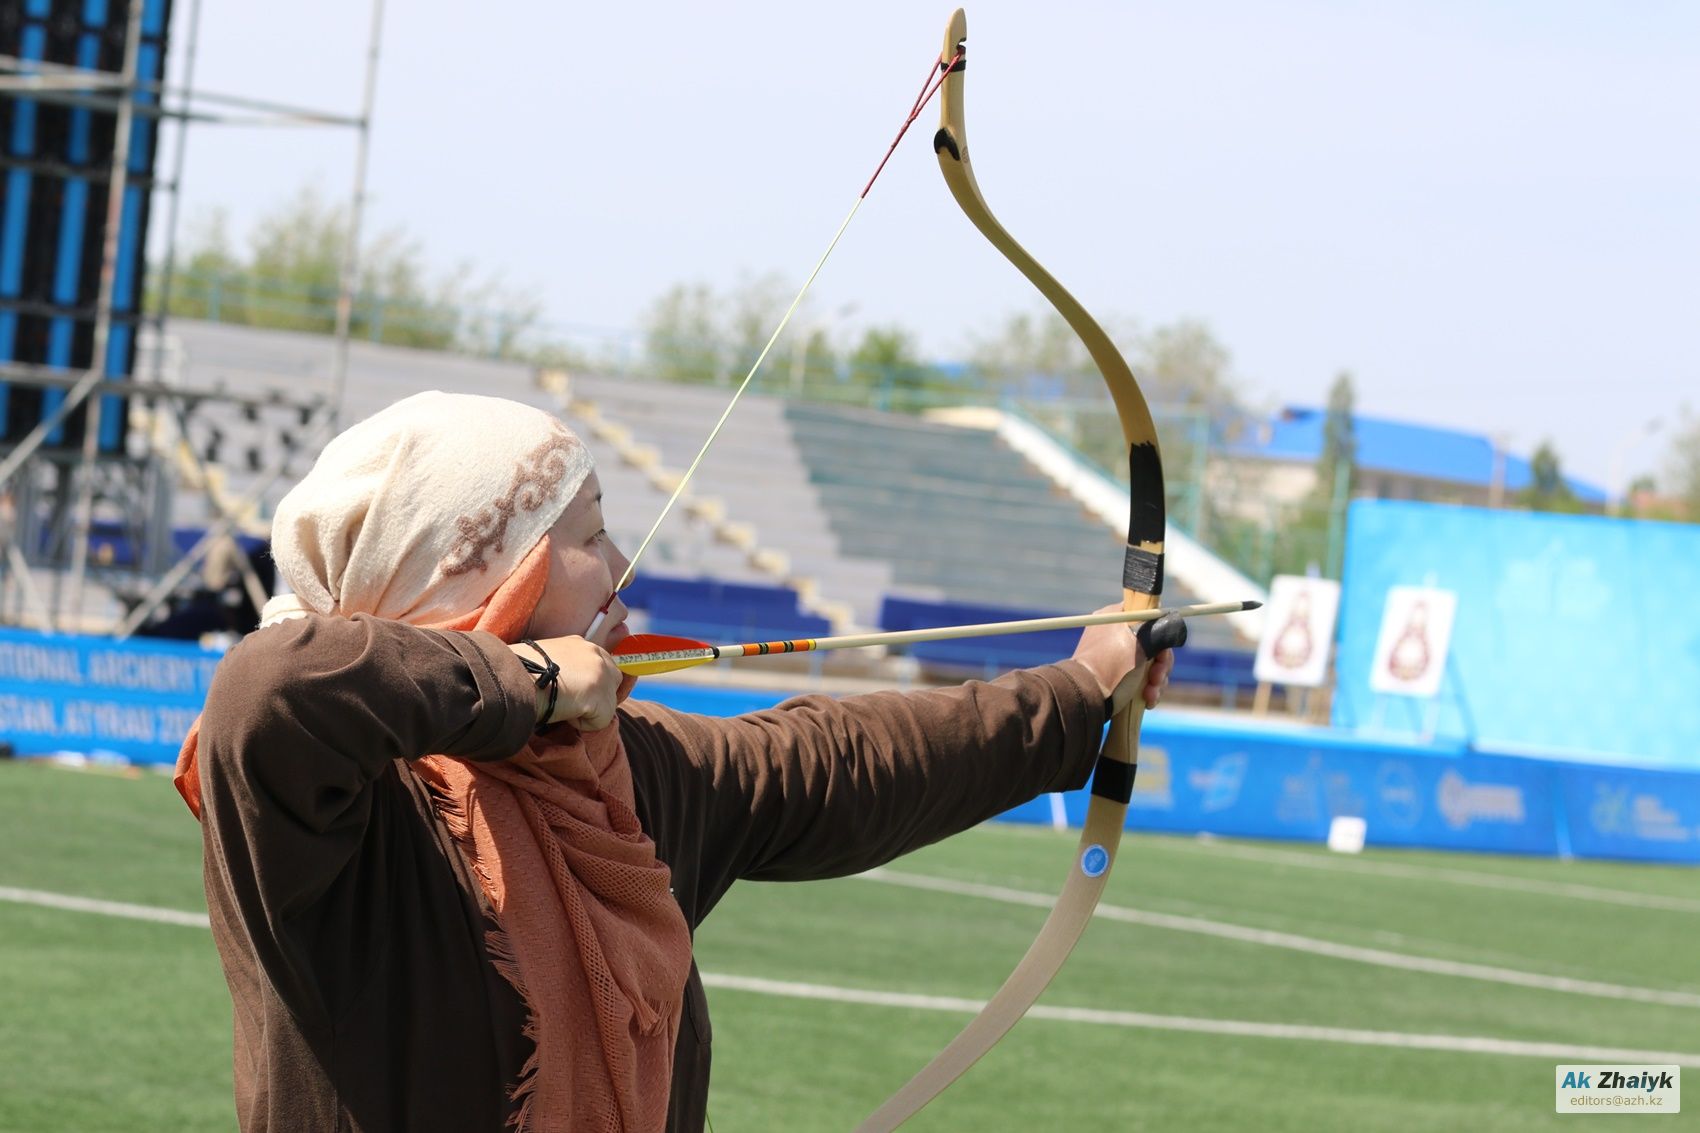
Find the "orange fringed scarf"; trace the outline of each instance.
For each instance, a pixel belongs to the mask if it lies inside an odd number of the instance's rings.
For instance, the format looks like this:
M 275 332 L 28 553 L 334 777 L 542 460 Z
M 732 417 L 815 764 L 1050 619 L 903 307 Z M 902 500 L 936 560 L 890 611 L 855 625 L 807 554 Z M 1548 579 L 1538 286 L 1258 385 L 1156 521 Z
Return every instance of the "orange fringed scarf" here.
M 498 922 L 486 938 L 494 964 L 522 996 L 530 1013 L 525 1035 L 536 1043 L 511 1096 L 518 1105 L 511 1124 L 522 1133 L 659 1130 L 665 1125 L 683 992 L 692 958 L 689 929 L 669 887 L 670 873 L 637 820 L 632 779 L 616 723 L 588 736 L 559 725 L 504 762 L 475 763 L 434 754 L 411 764 L 476 875 Z M 481 609 L 433 628 L 487 631 L 510 643 L 519 639 L 548 579 L 548 536 L 543 537 Z M 176 783 L 195 814 L 201 813 L 195 752 L 199 726 L 190 732 L 178 761 Z

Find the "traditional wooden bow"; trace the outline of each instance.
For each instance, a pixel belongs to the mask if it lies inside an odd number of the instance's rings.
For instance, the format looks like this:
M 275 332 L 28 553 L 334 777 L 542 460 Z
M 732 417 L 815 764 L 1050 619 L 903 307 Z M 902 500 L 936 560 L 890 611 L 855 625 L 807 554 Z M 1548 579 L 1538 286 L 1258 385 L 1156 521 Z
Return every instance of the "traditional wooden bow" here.
M 1008 234 L 984 201 L 970 163 L 965 127 L 963 71 L 966 63 L 966 17 L 959 8 L 949 20 L 939 66 L 947 72 L 941 91 L 941 125 L 933 143 L 947 186 L 974 226 L 1041 292 L 1082 340 L 1114 398 L 1128 448 L 1131 506 L 1122 581 L 1124 611 L 1157 608 L 1163 579 L 1165 512 L 1163 474 L 1154 422 L 1131 370 L 1102 328 L 1068 291 Z M 1071 953 L 1099 901 L 1120 841 L 1134 778 L 1144 699 L 1138 696 L 1113 719 L 1094 773 L 1087 818 L 1070 872 L 1055 906 L 1029 950 L 985 1008 L 932 1061 L 858 1127 L 865 1133 L 894 1129 L 929 1102 L 993 1047 L 1034 1003 Z M 1178 618 L 1165 618 L 1142 627 L 1146 657 L 1185 641 L 1185 623 Z M 1148 661 L 1133 678 L 1142 689 Z

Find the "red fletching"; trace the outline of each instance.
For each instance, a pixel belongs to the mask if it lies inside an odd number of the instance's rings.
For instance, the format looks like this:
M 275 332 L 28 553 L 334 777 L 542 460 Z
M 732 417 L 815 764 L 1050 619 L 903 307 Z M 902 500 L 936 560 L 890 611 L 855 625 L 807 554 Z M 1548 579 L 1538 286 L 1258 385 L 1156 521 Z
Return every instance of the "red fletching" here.
M 709 648 L 708 644 L 700 641 L 676 636 L 653 634 L 634 634 L 621 642 L 611 653 L 616 656 L 685 650 L 697 650 Z

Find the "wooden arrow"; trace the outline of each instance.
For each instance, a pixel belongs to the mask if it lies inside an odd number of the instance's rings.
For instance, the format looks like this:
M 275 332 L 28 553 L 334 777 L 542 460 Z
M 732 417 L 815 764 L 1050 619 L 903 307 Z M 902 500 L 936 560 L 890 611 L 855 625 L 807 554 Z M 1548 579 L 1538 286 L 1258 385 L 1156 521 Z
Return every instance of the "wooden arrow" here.
M 724 645 L 712 645 L 686 638 L 642 633 L 627 638 L 612 651 L 617 667 L 630 675 L 647 676 L 690 668 L 723 659 L 867 647 L 879 645 L 893 646 L 944 640 L 1078 628 L 1098 625 L 1154 621 L 1171 613 L 1184 617 L 1236 613 L 1256 609 L 1262 604 L 1253 600 L 1162 609 L 1111 612 L 899 631 Z

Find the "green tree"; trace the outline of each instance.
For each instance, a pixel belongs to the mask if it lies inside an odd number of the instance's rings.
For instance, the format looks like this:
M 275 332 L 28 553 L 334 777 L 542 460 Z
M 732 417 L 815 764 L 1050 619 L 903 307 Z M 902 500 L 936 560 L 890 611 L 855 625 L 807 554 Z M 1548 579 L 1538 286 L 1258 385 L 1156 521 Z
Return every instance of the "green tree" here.
M 1008 316 L 993 335 L 973 338 L 968 355 L 970 371 L 978 381 L 1006 395 L 1044 398 L 1093 396 L 1101 393 L 1102 382 L 1082 342 L 1058 313 L 1048 310 L 1036 315 L 1024 313 Z
M 1349 495 L 1356 485 L 1357 443 L 1355 433 L 1355 395 L 1353 378 L 1349 371 L 1341 371 L 1330 387 L 1323 430 L 1323 442 L 1317 465 L 1317 490 L 1331 500 L 1340 493 L 1336 486 L 1344 476 L 1345 494 Z
M 643 323 L 644 372 L 664 380 L 723 384 L 741 381 L 768 341 L 790 301 L 789 287 L 781 277 L 770 275 L 747 280 L 724 295 L 705 283 L 676 284 L 651 304 Z M 832 379 L 838 368 L 837 355 L 823 326 L 813 323 L 806 303 L 796 313 L 783 336 L 768 355 L 755 381 L 758 388 L 774 389 Z
M 653 303 L 644 320 L 644 351 L 647 371 L 653 376 L 670 381 L 705 383 L 724 380 L 732 347 L 718 327 L 718 301 L 708 284 L 676 284 Z
M 245 255 L 235 251 L 224 213 L 216 211 L 192 228 L 182 269 L 171 287 L 170 314 L 321 333 L 334 330 L 347 225 L 346 210 L 327 203 L 309 186 L 255 224 Z M 458 349 L 509 357 L 523 357 L 522 340 L 538 319 L 536 301 L 509 295 L 495 279 L 479 280 L 468 264 L 433 279 L 421 243 L 397 228 L 374 235 L 360 251 L 350 326 L 353 335 L 387 343 L 434 349 Z
M 1307 496 L 1283 515 L 1271 540 L 1273 573 L 1305 573 L 1314 568 L 1331 578 L 1339 578 L 1342 566 L 1346 508 L 1357 482 L 1357 444 L 1355 432 L 1355 387 L 1351 372 L 1343 371 L 1336 376 L 1329 390 L 1314 484 Z
M 324 332 L 334 328 L 335 314 L 325 306 L 337 297 L 347 225 L 339 211 L 326 204 L 311 187 L 303 189 L 281 209 L 259 219 L 250 241 L 250 253 L 246 267 L 255 311 L 264 311 L 267 325 Z M 367 275 L 375 266 L 375 256 L 363 257 Z
M 1680 498 L 1661 495 L 1655 477 L 1643 474 L 1630 482 L 1615 514 L 1622 518 L 1683 521 L 1693 514 Z
M 733 381 L 742 380 L 773 333 L 791 298 L 790 289 L 781 277 L 771 274 L 742 282 L 725 300 L 726 334 L 729 341 L 732 373 L 728 375 Z M 780 364 L 783 356 L 771 352 L 762 366 L 770 384 L 783 368 Z M 806 333 L 794 318 L 786 330 L 788 334 Z
M 1571 513 L 1581 512 L 1584 508 L 1564 478 L 1559 455 L 1550 440 L 1543 440 L 1530 460 L 1531 484 L 1517 495 L 1518 504 L 1535 511 Z
M 1679 517 L 1691 522 L 1700 522 L 1700 420 L 1685 406 L 1681 415 L 1681 422 L 1668 443 L 1665 459 L 1664 481 L 1671 496 L 1671 518 Z
M 1134 365 L 1148 399 L 1155 404 L 1183 407 L 1216 415 L 1238 403 L 1238 392 L 1230 374 L 1231 354 L 1201 320 L 1182 318 L 1172 323 L 1161 325 L 1138 338 L 1134 355 Z
M 1238 409 L 1239 394 L 1230 372 L 1231 354 L 1200 320 L 1184 318 L 1141 334 L 1133 320 L 1112 316 L 1101 323 L 1130 363 L 1155 418 L 1163 453 L 1169 511 L 1179 524 L 1200 532 L 1208 525 L 1211 508 L 1204 485 L 1212 436 Z M 976 340 L 971 351 L 971 373 L 995 393 L 1018 399 L 1027 413 L 1102 469 L 1125 481 L 1126 444 L 1118 415 L 1106 396 L 1102 377 L 1080 339 L 1056 311 L 1019 315 L 1007 317 L 995 334 Z
M 911 334 L 899 326 L 868 327 L 859 343 L 846 359 L 848 380 L 852 389 L 860 393 L 863 404 L 900 412 L 918 412 L 941 403 L 956 386 L 940 370 L 921 361 Z
M 192 219 L 185 243 L 186 250 L 177 264 L 170 301 L 170 313 L 184 317 L 243 323 L 247 322 L 244 279 L 246 264 L 233 248 L 228 229 L 228 215 L 221 209 L 215 209 Z M 147 285 L 157 289 L 161 278 L 159 272 L 149 272 Z M 158 293 L 149 293 L 149 305 L 157 309 Z
M 805 335 L 792 343 L 783 366 L 786 383 L 795 391 L 810 389 L 818 394 L 831 391 L 839 376 L 840 363 L 838 352 L 825 328 L 817 326 L 808 330 Z

